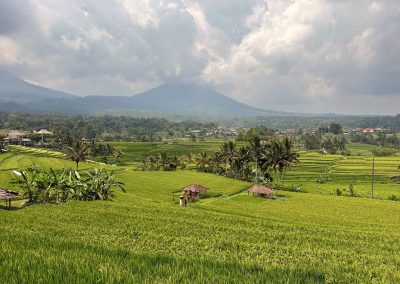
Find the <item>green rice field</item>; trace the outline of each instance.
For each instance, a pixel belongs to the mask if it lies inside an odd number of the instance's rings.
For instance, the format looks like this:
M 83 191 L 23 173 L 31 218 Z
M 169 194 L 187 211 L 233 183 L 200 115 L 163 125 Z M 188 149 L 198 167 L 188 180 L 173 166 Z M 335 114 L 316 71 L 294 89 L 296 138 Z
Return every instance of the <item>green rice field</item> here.
M 115 200 L 90 202 L 72 201 L 62 205 L 40 204 L 19 209 L 19 201 L 14 202 L 14 210 L 8 211 L 3 205 L 0 209 L 0 283 L 305 283 L 400 283 L 400 202 L 386 200 L 391 193 L 400 197 L 400 185 L 388 183 L 388 177 L 398 172 L 397 167 L 400 163 L 400 156 L 376 158 L 376 199 L 367 198 L 370 189 L 371 156 L 362 145 L 350 145 L 363 156 L 346 157 L 302 152 L 299 165 L 288 171 L 285 183 L 288 190 L 301 185 L 300 192 L 279 191 L 276 199 L 270 200 L 248 195 L 246 190 L 250 183 L 190 170 L 171 172 L 140 172 L 130 161 L 116 168 L 116 178 L 125 183 L 126 193 L 118 192 Z M 61 153 L 43 152 L 33 149 L 19 148 L 0 156 L 0 187 L 9 187 L 12 169 L 29 167 L 33 163 L 45 168 L 74 167 L 73 163 L 65 160 Z M 185 208 L 178 207 L 178 197 L 181 188 L 194 182 L 209 188 L 209 196 Z M 147 149 L 160 150 L 154 146 L 121 144 L 127 159 L 148 153 Z M 330 191 L 347 187 L 352 182 L 359 197 L 337 196 Z M 187 144 L 177 148 L 177 153 L 203 151 L 207 145 L 196 147 Z M 327 182 L 318 184 L 317 177 L 327 171 Z M 84 162 L 81 169 L 102 166 L 91 162 Z M 135 147 L 142 149 L 135 154 Z

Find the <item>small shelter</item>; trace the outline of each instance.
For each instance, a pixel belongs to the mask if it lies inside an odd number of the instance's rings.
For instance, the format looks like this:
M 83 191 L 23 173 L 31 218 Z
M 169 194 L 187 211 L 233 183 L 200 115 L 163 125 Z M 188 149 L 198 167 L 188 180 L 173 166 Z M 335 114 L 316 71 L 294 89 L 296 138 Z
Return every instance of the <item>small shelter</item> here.
M 37 132 L 35 133 L 41 135 L 42 139 L 42 142 L 44 142 L 44 136 L 51 136 L 54 134 L 46 129 L 42 129 Z
M 248 190 L 248 194 L 251 193 L 254 195 L 257 195 L 266 198 L 272 199 L 273 197 L 273 189 L 269 188 L 265 186 L 259 185 L 252 185 Z
M 182 190 L 184 194 L 183 196 L 189 201 L 194 202 L 199 198 L 201 194 L 205 194 L 208 190 L 209 189 L 200 185 L 192 184 L 182 189 Z
M 8 139 L 11 140 L 18 140 L 22 138 L 24 135 L 25 137 L 25 132 L 17 130 L 10 130 L 7 136 Z
M 6 201 L 6 205 L 8 205 L 8 208 L 11 209 L 11 200 L 17 197 L 19 193 L 14 191 L 4 189 L 0 189 L 0 200 L 4 200 Z

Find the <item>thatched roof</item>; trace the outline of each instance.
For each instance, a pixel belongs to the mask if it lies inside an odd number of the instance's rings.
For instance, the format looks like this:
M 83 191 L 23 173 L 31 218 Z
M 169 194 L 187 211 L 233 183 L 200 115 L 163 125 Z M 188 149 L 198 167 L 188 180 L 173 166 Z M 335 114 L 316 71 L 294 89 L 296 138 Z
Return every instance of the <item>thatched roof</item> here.
M 190 185 L 182 189 L 182 191 L 187 192 L 198 193 L 202 193 L 207 191 L 209 189 L 200 185 L 193 184 L 191 185 Z
M 0 189 L 0 199 L 3 200 L 9 200 L 14 198 L 18 196 L 18 192 L 13 191 L 4 189 Z
M 273 189 L 260 185 L 253 185 L 248 189 L 248 193 L 249 192 L 257 194 L 264 194 L 268 195 L 273 194 Z
M 54 134 L 46 129 L 42 129 L 38 131 L 37 134 L 48 135 L 52 135 Z
M 8 134 L 8 136 L 7 137 L 11 139 L 17 139 L 25 135 L 25 132 L 24 132 L 17 130 L 11 130 Z

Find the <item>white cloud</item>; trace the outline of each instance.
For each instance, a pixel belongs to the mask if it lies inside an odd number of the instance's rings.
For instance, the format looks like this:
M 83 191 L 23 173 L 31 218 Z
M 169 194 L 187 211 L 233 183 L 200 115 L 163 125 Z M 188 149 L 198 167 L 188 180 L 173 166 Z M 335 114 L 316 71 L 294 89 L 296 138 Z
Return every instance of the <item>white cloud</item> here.
M 122 4 L 128 13 L 132 22 L 142 27 L 147 27 L 158 28 L 159 23 L 158 19 L 154 10 L 150 5 L 149 0 L 122 0 Z

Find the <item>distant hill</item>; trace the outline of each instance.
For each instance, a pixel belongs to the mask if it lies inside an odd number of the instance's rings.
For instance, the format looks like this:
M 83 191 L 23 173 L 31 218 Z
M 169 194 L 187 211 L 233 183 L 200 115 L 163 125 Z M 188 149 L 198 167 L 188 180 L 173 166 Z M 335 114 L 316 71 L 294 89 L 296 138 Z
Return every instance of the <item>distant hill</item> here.
M 72 99 L 77 97 L 63 92 L 57 91 L 31 84 L 19 78 L 12 74 L 5 71 L 0 71 L 0 100 L 4 102 L 15 103 L 21 103 L 32 102 L 50 98 L 53 99 Z
M 225 96 L 207 87 L 195 85 L 162 85 L 158 87 L 131 97 L 110 97 L 90 96 L 82 98 L 81 101 L 85 107 L 93 112 L 114 111 L 118 110 L 126 113 L 130 111 L 150 112 L 171 114 L 184 115 L 201 115 L 224 116 L 245 116 L 264 115 L 272 112 L 252 107 L 236 101 Z
M 130 97 L 118 96 L 91 96 L 81 97 L 31 84 L 5 71 L 0 71 L 0 110 L 38 112 L 52 112 L 78 114 L 109 114 L 156 115 L 160 116 L 164 115 L 191 116 L 209 116 L 222 117 L 227 116 L 234 117 L 279 114 L 278 112 L 264 110 L 252 107 L 229 98 L 207 87 L 196 85 L 163 85 L 142 93 Z

